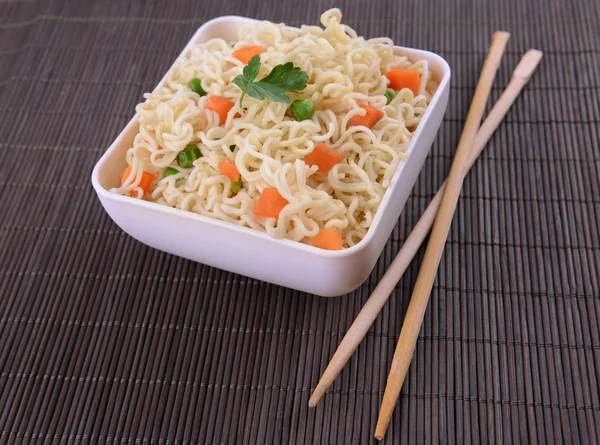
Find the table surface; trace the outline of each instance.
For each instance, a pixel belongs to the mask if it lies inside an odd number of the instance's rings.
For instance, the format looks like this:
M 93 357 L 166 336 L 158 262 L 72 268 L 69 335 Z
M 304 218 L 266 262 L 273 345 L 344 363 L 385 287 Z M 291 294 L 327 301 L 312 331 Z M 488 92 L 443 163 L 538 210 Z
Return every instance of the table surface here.
M 587 0 L 530 2 L 352 0 L 221 2 L 172 0 L 91 2 L 0 0 L 0 442 L 38 441 L 215 444 L 370 444 L 390 363 L 423 253 L 419 253 L 366 338 L 317 409 L 308 410 L 308 398 L 333 351 L 448 171 L 492 32 L 502 29 L 513 33 L 489 103 L 497 99 L 524 51 L 532 47 L 545 51 L 542 64 L 466 179 L 409 373 L 384 443 L 599 443 L 600 435 L 599 375 L 600 249 L 600 141 L 600 2 Z M 198 27 L 210 18 L 233 13 L 296 25 L 317 23 L 320 13 L 333 5 L 342 8 L 345 21 L 365 37 L 388 36 L 401 45 L 432 50 L 446 58 L 454 71 L 449 106 L 436 142 L 400 219 L 368 281 L 356 291 L 340 298 L 324 299 L 211 268 L 149 248 L 124 234 L 104 212 L 89 182 L 93 166 L 132 115 L 144 92 L 151 90 Z

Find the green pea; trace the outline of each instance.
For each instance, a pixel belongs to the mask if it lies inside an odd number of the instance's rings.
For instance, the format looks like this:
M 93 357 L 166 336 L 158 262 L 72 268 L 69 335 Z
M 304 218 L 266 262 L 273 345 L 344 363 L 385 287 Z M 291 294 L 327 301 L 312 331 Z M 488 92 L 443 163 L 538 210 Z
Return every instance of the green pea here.
M 314 112 L 314 106 L 312 102 L 308 99 L 302 99 L 295 99 L 290 106 L 290 112 L 293 118 L 298 121 L 306 120 L 311 118 Z
M 386 99 L 387 97 L 387 104 L 388 104 L 396 97 L 396 93 L 393 89 L 389 88 L 387 88 L 385 94 Z
M 230 189 L 232 194 L 235 195 L 243 188 L 242 178 L 240 174 L 239 180 L 234 182 L 232 181 Z
M 167 167 L 164 173 L 164 176 L 165 178 L 169 176 L 175 175 L 179 173 L 179 170 L 176 169 L 172 167 Z
M 204 96 L 208 94 L 202 89 L 201 82 L 199 78 L 194 78 L 189 81 L 188 85 L 190 89 L 196 93 L 201 96 Z
M 202 155 L 198 147 L 194 144 L 190 144 L 185 147 L 177 156 L 177 162 L 179 166 L 186 168 L 192 167 L 195 160 L 199 159 Z

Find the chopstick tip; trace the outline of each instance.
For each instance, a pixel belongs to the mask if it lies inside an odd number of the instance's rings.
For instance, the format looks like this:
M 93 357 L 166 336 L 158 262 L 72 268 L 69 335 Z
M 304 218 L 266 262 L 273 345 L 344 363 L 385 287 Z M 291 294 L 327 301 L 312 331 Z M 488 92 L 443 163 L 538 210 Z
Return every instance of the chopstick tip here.
M 309 408 L 315 408 L 319 402 L 323 394 L 323 391 L 319 389 L 321 388 L 318 385 L 317 387 L 310 397 L 308 404 Z
M 504 42 L 506 42 L 508 41 L 510 37 L 510 33 L 506 31 L 496 31 L 493 36 L 493 40 L 500 40 Z
M 543 55 L 541 51 L 534 49 L 530 49 L 524 54 L 519 63 L 515 69 L 513 73 L 513 78 L 519 78 L 528 81 L 532 75 L 540 61 Z

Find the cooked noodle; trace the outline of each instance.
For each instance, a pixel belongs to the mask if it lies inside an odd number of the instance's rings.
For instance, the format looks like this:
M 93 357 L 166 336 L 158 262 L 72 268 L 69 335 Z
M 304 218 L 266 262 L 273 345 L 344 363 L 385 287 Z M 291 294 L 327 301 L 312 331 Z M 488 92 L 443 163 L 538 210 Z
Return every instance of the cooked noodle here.
M 404 159 L 412 136 L 424 113 L 435 89 L 426 61 L 413 62 L 402 56 L 394 55 L 392 40 L 385 38 L 366 40 L 342 23 L 339 9 L 331 9 L 320 16 L 324 28 L 313 26 L 291 29 L 281 24 L 262 22 L 243 27 L 234 48 L 225 40 L 214 39 L 194 47 L 174 65 L 164 86 L 143 96 L 147 100 L 136 107 L 140 129 L 125 159 L 132 168 L 128 180 L 113 192 L 137 197 L 266 232 L 271 237 L 307 242 L 323 228 L 336 228 L 340 230 L 344 247 L 353 246 L 365 237 L 395 171 Z M 287 115 L 289 104 L 245 96 L 240 109 L 241 90 L 231 81 L 242 72 L 244 65 L 230 54 L 235 50 L 249 45 L 260 45 L 267 50 L 260 55 L 261 66 L 258 79 L 265 77 L 276 65 L 291 62 L 308 74 L 307 88 L 297 93 L 289 93 L 292 100 L 301 97 L 311 99 L 316 110 L 310 120 L 296 121 Z M 393 68 L 408 68 L 420 72 L 419 94 L 415 96 L 410 89 L 404 89 L 386 106 L 387 72 Z M 317 166 L 309 167 L 302 159 L 321 141 L 343 155 L 344 161 L 336 165 L 326 174 L 316 173 Z M 275 219 L 256 216 L 252 210 L 265 187 L 274 187 L 289 203 Z M 361 113 L 358 103 L 369 105 L 384 112 L 384 116 L 372 129 L 347 124 L 352 115 Z M 224 96 L 234 103 L 224 124 L 220 126 L 218 113 L 205 109 L 205 100 L 212 95 Z M 231 180 L 219 173 L 219 164 L 223 159 L 234 162 L 243 179 L 243 188 L 235 195 L 231 193 Z M 177 166 L 177 155 L 190 143 L 196 144 L 202 155 L 190 169 Z M 200 78 L 207 96 L 201 97 L 188 88 L 188 80 Z M 154 180 L 146 196 L 139 186 L 144 171 L 154 174 Z M 168 166 L 177 167 L 179 173 L 164 178 L 164 171 Z

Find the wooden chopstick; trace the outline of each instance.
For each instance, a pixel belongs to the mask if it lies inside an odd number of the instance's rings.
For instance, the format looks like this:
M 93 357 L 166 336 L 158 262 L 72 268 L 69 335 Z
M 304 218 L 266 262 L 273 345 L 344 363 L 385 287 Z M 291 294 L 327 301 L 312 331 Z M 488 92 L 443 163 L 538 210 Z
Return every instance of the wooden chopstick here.
M 493 81 L 509 37 L 507 32 L 495 32 L 491 45 L 478 82 L 466 121 L 449 174 L 440 206 L 433 225 L 429 241 L 404 321 L 392 363 L 374 436 L 379 440 L 383 439 L 388 426 L 414 351 L 417 338 L 444 247 L 467 169 L 470 151 L 480 124 Z
M 444 182 L 435 195 L 377 286 L 365 304 L 339 345 L 322 376 L 309 401 L 309 407 L 315 407 L 343 368 L 363 339 L 400 279 L 417 252 L 430 230 L 440 205 L 446 182 Z M 525 54 L 514 71 L 510 83 L 496 103 L 477 133 L 471 151 L 467 169 L 470 169 L 481 153 L 492 135 L 532 75 L 542 56 L 542 52 L 532 49 Z

